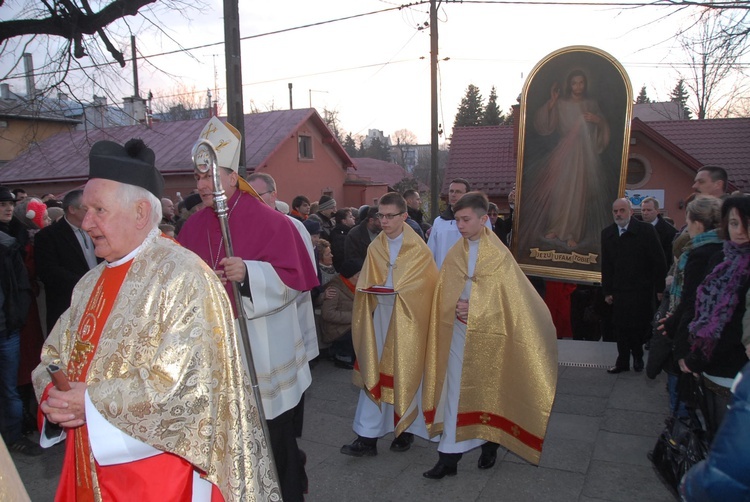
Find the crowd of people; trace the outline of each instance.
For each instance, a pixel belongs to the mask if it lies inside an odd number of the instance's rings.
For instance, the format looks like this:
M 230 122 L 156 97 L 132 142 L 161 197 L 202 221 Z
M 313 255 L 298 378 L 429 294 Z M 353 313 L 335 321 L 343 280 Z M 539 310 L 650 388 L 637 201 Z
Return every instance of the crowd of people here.
M 57 495 L 63 501 L 82 496 L 131 497 L 167 483 L 176 500 L 302 500 L 307 492 L 306 455 L 296 443 L 303 430 L 305 393 L 312 380 L 311 365 L 325 356 L 349 371 L 360 391 L 352 428 L 357 437 L 340 452 L 357 458 L 377 455 L 377 439 L 392 433 L 391 452 L 408 452 L 416 436 L 437 442 L 438 462 L 422 475 L 430 480 L 456 475 L 462 454 L 478 448 L 478 469 L 493 468 L 500 445 L 538 465 L 557 384 L 556 330 L 536 283 L 525 276 L 506 246 L 512 237 L 510 221 L 498 218 L 498 207 L 459 177 L 449 184 L 446 207 L 430 227 L 422 211 L 419 191 L 387 192 L 375 205 L 341 209 L 328 194 L 315 201 L 299 194 L 289 206 L 278 199 L 275 179 L 260 172 L 243 179 L 238 173 L 239 132 L 213 117 L 200 136 L 223 147 L 217 152 L 217 167 L 228 205 L 227 222 L 235 252 L 228 257 L 214 198 L 214 177 L 195 166 L 196 191 L 176 203 L 165 196 L 153 152 L 138 139 L 123 146 L 106 140 L 92 145 L 86 188 L 67 193 L 59 203 L 0 186 L 0 366 L 3 440 L 10 451 L 38 456 L 43 449 L 27 438 L 40 416 L 42 447 L 66 441 L 65 463 Z M 718 450 L 728 428 L 737 428 L 736 405 L 730 407 L 733 382 L 738 401 L 748 392 L 738 378 L 750 355 L 750 318 L 746 306 L 750 277 L 750 197 L 726 195 L 726 172 L 708 166 L 697 173 L 695 199 L 687 205 L 687 227 L 679 231 L 660 216 L 658 200 L 646 198 L 638 220 L 627 198 L 613 201 L 613 224 L 602 230 L 602 297 L 612 308 L 619 357 L 609 373 L 644 370 L 644 343 L 649 342 L 648 376 L 666 370 L 671 408 L 686 413 L 678 388 L 685 376 L 702 375 L 708 397 L 708 425 Z M 732 476 L 732 469 L 715 460 L 687 475 L 684 493 L 699 493 L 720 474 Z M 50 364 L 64 370 L 70 385 L 49 378 Z M 252 353 L 244 354 L 237 339 L 241 321 Z M 747 474 L 732 477 L 748 496 Z M 259 384 L 253 394 L 245 362 Z M 243 230 L 252 221 L 253 233 Z
M 644 370 L 644 343 L 649 348 L 647 376 L 654 378 L 662 371 L 667 372 L 667 395 L 673 416 L 684 419 L 692 411 L 698 413 L 709 443 L 725 444 L 743 438 L 737 431 L 737 422 L 725 419 L 728 414 L 747 417 L 742 395 L 732 405 L 732 387 L 738 388 L 743 372 L 747 372 L 750 353 L 750 317 L 747 306 L 750 283 L 750 197 L 743 194 L 727 195 L 727 172 L 719 166 L 705 166 L 698 171 L 694 183 L 695 194 L 686 207 L 687 224 L 679 231 L 658 215 L 658 201 L 649 197 L 642 202 L 642 220 L 636 219 L 629 199 L 615 200 L 612 207 L 614 223 L 602 230 L 602 286 L 606 302 L 612 305 L 618 358 L 608 372 L 614 374 L 629 371 L 631 366 L 637 372 Z M 685 476 L 682 495 L 688 500 L 743 500 L 750 496 L 750 477 L 747 470 L 737 471 L 733 464 L 748 461 L 746 444 L 732 450 L 719 446 L 708 467 L 703 463 Z M 699 399 L 689 390 L 700 385 Z

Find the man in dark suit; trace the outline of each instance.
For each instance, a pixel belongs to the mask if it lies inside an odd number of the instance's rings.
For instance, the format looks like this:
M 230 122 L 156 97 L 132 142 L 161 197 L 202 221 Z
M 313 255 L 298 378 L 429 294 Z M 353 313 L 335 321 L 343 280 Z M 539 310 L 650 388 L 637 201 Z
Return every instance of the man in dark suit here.
M 46 320 L 48 333 L 50 331 L 62 313 L 69 308 L 73 289 L 81 277 L 99 262 L 94 253 L 94 245 L 87 233 L 80 228 L 85 212 L 81 207 L 82 190 L 75 190 L 68 193 L 63 200 L 64 217 L 38 232 L 35 237 L 35 259 L 38 276 L 44 284 L 47 310 Z
M 674 226 L 665 221 L 659 213 L 659 202 L 655 198 L 647 197 L 641 203 L 641 214 L 644 222 L 649 223 L 654 226 L 660 241 L 665 257 L 668 269 L 672 266 L 673 258 L 672 243 L 678 231 Z
M 606 303 L 613 305 L 613 322 L 618 350 L 617 363 L 607 371 L 614 374 L 629 370 L 632 353 L 634 371 L 643 371 L 643 344 L 650 332 L 650 324 L 654 311 L 654 298 L 660 298 L 665 287 L 666 262 L 657 233 L 652 225 L 633 218 L 633 212 L 629 199 L 616 199 L 613 205 L 614 224 L 607 227 L 601 232 L 602 270 L 602 287 Z

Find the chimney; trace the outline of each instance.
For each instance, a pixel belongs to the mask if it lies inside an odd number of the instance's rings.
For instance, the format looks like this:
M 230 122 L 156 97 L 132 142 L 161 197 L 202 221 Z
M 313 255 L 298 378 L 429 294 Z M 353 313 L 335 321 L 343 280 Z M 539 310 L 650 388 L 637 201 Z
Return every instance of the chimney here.
M 3 84 L 0 84 L 0 97 L 4 100 L 11 100 L 9 84 L 5 83 L 1 83 Z
M 130 125 L 136 125 L 145 122 L 147 118 L 146 105 L 146 100 L 137 96 L 127 97 L 123 98 L 123 108 L 127 117 L 129 117 Z
M 23 53 L 23 58 L 25 75 L 26 85 L 27 99 L 31 100 L 35 98 L 36 94 L 34 73 L 34 69 L 32 55 L 29 53 Z

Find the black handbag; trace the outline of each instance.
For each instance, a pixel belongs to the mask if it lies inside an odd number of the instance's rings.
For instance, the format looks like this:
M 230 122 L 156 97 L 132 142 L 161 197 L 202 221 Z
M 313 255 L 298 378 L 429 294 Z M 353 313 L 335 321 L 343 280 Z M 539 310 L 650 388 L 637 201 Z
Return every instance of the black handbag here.
M 687 403 L 688 417 L 678 417 L 679 399 L 672 411 L 672 415 L 665 420 L 666 425 L 659 437 L 653 450 L 647 454 L 661 480 L 668 486 L 675 496 L 679 498 L 677 490 L 681 479 L 688 470 L 707 456 L 709 445 L 709 438 L 704 424 L 699 417 L 698 411 L 705 417 L 705 397 L 701 380 L 697 381 L 690 375 L 682 375 L 678 386 L 683 387 L 688 384 L 690 391 L 690 399 Z

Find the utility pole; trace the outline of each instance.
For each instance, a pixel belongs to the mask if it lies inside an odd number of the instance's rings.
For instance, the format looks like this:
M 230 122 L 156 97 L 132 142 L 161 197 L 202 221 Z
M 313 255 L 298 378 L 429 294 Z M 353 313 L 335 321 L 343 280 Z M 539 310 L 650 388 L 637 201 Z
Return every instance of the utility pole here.
M 241 144 L 239 164 L 239 175 L 244 178 L 246 174 L 245 157 L 245 143 L 244 114 L 242 90 L 241 57 L 238 0 L 223 0 L 224 14 L 225 56 L 227 91 L 227 114 L 228 122 L 238 130 L 241 136 Z
M 438 159 L 438 143 L 439 139 L 438 128 L 438 103 L 437 80 L 438 40 L 437 0 L 430 0 L 430 69 L 431 99 L 431 159 L 430 182 L 430 210 L 431 222 L 439 215 Z

